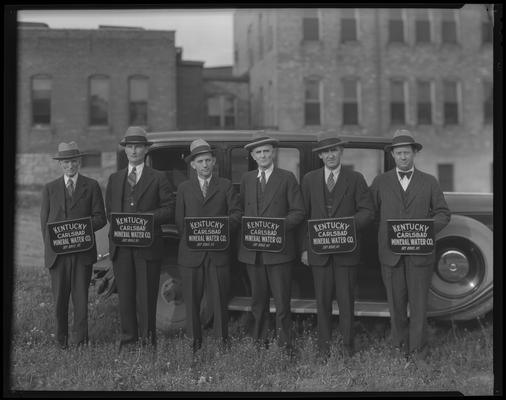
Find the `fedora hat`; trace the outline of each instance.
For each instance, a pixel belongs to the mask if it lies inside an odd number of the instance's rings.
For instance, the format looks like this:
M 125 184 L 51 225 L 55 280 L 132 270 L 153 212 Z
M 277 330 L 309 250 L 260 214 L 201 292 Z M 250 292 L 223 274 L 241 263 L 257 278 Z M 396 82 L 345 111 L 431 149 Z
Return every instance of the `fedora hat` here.
M 330 137 L 319 139 L 316 145 L 317 146 L 312 149 L 312 152 L 318 152 L 339 146 L 341 146 L 346 143 L 345 141 L 337 137 Z
M 418 151 L 424 147 L 420 143 L 416 142 L 411 133 L 411 132 L 405 129 L 399 129 L 395 131 L 393 136 L 392 143 L 386 146 L 385 145 L 385 150 L 393 149 L 395 147 L 412 145 L 411 146 Z
M 276 147 L 279 142 L 277 139 L 271 138 L 273 137 L 263 136 L 265 137 L 260 137 L 255 139 L 243 147 L 247 150 L 250 151 L 254 150 L 256 147 L 270 144 Z
M 54 156 L 53 159 L 58 160 L 70 159 L 74 158 L 81 157 L 87 153 L 84 153 L 79 151 L 77 143 L 73 141 L 72 141 L 68 143 L 63 142 L 58 145 L 58 151 L 57 155 Z
M 200 138 L 199 138 L 195 140 L 190 144 L 190 153 L 189 155 L 185 157 L 185 161 L 188 162 L 192 161 L 197 155 L 206 153 L 210 153 L 214 155 L 214 149 L 204 140 Z
M 141 127 L 136 126 L 132 126 L 127 129 L 124 137 L 120 142 L 120 146 L 125 146 L 128 144 L 143 144 L 150 147 L 153 143 L 147 140 L 147 135 L 145 130 Z

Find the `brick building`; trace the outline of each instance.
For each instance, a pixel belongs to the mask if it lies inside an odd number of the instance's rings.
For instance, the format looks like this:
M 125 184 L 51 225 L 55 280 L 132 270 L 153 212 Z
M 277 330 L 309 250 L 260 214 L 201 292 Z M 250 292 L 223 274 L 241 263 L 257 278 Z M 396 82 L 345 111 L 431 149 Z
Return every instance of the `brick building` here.
M 104 187 L 110 173 L 116 169 L 116 149 L 128 126 L 133 125 L 144 126 L 148 132 L 157 131 L 223 128 L 246 128 L 248 124 L 248 79 L 232 77 L 232 67 L 204 69 L 204 62 L 182 60 L 182 48 L 175 48 L 175 31 L 160 31 L 129 27 L 101 26 L 97 29 L 51 29 L 43 23 L 20 23 L 18 31 L 18 81 L 16 179 L 18 185 L 39 185 L 61 173 L 58 163 L 51 158 L 60 142 L 76 140 L 81 149 L 91 154 L 83 158 L 83 173 L 97 179 Z
M 390 136 L 397 127 L 408 127 L 425 147 L 416 160 L 422 169 L 438 177 L 444 190 L 489 192 L 492 188 L 493 133 L 492 121 L 493 37 L 491 15 L 483 5 L 471 4 L 459 9 L 286 9 L 238 10 L 234 15 L 234 74 L 238 76 L 249 75 L 250 87 L 251 125 L 256 128 L 268 127 L 286 131 L 316 131 L 336 130 L 344 135 L 367 135 Z M 358 170 L 365 166 L 366 160 L 358 158 L 349 162 Z

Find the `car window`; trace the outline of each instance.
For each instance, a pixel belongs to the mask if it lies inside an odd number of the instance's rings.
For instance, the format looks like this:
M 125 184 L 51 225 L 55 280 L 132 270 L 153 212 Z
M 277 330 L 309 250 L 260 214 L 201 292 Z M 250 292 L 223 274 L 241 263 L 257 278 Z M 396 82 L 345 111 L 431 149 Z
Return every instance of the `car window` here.
M 230 154 L 230 163 L 231 179 L 233 184 L 239 184 L 241 179 L 242 175 L 250 169 L 249 165 L 249 151 L 248 151 L 242 147 L 238 147 L 236 148 L 232 148 Z
M 184 159 L 189 153 L 187 147 L 184 148 L 180 147 L 175 147 L 171 148 L 162 148 L 151 151 L 148 155 L 146 162 L 156 169 L 165 171 L 172 191 L 176 191 L 180 183 L 188 179 L 188 170 L 189 166 Z
M 277 150 L 277 156 L 275 162 L 275 166 L 292 172 L 295 176 L 298 182 L 300 181 L 300 154 L 299 149 L 295 148 L 289 148 L 279 147 Z
M 377 149 L 357 149 L 345 148 L 341 159 L 341 163 L 344 168 L 349 168 L 361 173 L 369 186 L 371 185 L 373 180 L 376 176 L 384 171 L 384 151 Z

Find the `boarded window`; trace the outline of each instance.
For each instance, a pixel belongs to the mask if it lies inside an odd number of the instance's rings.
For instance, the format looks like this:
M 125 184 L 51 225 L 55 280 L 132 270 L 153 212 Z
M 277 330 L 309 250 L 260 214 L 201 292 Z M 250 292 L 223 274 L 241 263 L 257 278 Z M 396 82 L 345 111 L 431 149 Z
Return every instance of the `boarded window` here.
M 315 79 L 308 79 L 305 83 L 305 126 L 314 125 L 320 125 L 321 121 L 320 114 L 320 81 Z
M 443 84 L 443 89 L 444 103 L 443 107 L 444 119 L 444 125 L 454 125 L 459 123 L 459 116 L 458 93 L 458 86 L 457 82 L 453 81 L 444 81 Z
M 403 17 L 401 9 L 389 9 L 388 30 L 388 39 L 389 43 L 404 43 L 405 39 L 404 38 L 404 24 Z
M 305 10 L 304 15 L 302 20 L 303 34 L 303 40 L 308 41 L 314 41 L 319 40 L 319 20 L 317 10 Z
M 39 77 L 33 77 L 31 82 L 32 114 L 32 125 L 49 125 L 51 122 L 51 105 L 52 83 L 51 78 L 41 76 Z
M 417 81 L 417 120 L 418 124 L 432 124 L 432 106 L 431 85 L 431 81 Z
M 235 99 L 233 96 L 225 95 L 219 95 L 208 98 L 207 102 L 208 110 L 208 122 L 209 128 L 226 128 L 224 129 L 234 128 L 236 123 L 236 112 Z
M 89 83 L 89 91 L 90 95 L 89 100 L 89 124 L 92 126 L 107 126 L 109 122 L 109 78 L 105 76 L 95 76 L 90 78 Z
M 359 121 L 358 114 L 358 81 L 355 79 L 346 79 L 342 81 L 343 95 L 343 125 L 358 125 Z
M 440 185 L 442 191 L 454 191 L 454 168 L 453 164 L 438 164 L 438 177 Z
M 148 88 L 149 80 L 145 77 L 131 77 L 129 80 L 129 124 L 136 126 L 147 126 L 148 93 Z
M 343 43 L 351 41 L 357 41 L 357 23 L 355 11 L 354 9 L 341 9 L 341 42 Z
M 442 17 L 442 24 L 441 28 L 442 42 L 447 43 L 453 44 L 457 43 L 457 32 L 456 15 L 454 10 L 443 10 Z
M 391 89 L 391 100 L 390 107 L 391 125 L 401 125 L 405 124 L 405 101 L 404 82 L 401 80 L 392 80 L 390 85 Z
M 428 13 L 428 10 L 416 10 L 415 25 L 415 43 L 427 43 L 431 42 L 431 28 L 430 21 Z

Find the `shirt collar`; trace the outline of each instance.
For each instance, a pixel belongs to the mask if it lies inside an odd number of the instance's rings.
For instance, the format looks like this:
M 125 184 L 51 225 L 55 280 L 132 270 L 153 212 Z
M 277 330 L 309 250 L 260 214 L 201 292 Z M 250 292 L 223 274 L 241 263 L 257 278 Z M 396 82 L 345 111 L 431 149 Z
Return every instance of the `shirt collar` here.
M 336 169 L 332 170 L 330 170 L 326 165 L 324 168 L 325 181 L 327 181 L 330 174 L 332 172 L 334 176 L 334 179 L 337 181 L 341 168 L 341 164 L 339 164 L 339 165 Z
M 397 166 L 396 169 L 396 173 L 398 178 L 400 179 L 399 171 L 400 172 L 404 172 L 402 173 L 406 172 L 405 173 L 411 172 L 411 174 L 409 180 L 412 178 L 414 170 L 414 165 L 412 168 L 406 171 L 401 171 Z
M 78 176 L 78 173 L 77 173 L 72 177 L 70 177 L 66 175 L 64 175 L 64 179 L 65 185 L 66 187 L 68 184 L 69 179 L 71 179 L 75 188 Z
M 207 181 L 209 185 L 210 183 L 211 178 L 212 180 L 212 173 L 210 177 L 205 179 L 200 177 L 198 174 L 197 177 L 201 187 L 203 186 L 205 181 Z
M 135 167 L 136 169 L 136 173 L 137 177 L 140 177 L 142 173 L 144 167 L 144 163 L 142 163 L 140 164 L 135 166 L 130 164 L 128 166 L 128 174 L 130 174 L 131 173 L 133 168 Z
M 273 171 L 274 165 L 275 164 L 270 164 L 272 165 L 268 168 L 264 170 L 260 168 L 258 168 L 258 172 L 257 177 L 260 178 L 261 176 L 261 172 L 264 171 L 265 171 L 266 179 L 266 181 Z

